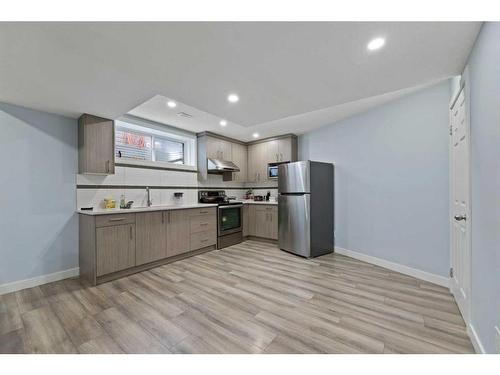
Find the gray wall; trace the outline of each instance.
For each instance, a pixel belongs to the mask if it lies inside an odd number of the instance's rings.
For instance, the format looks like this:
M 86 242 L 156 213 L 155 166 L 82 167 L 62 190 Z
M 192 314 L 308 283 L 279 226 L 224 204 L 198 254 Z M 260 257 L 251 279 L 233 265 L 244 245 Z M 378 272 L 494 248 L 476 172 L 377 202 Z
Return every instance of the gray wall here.
M 471 150 L 472 236 L 472 323 L 486 351 L 491 353 L 495 351 L 494 338 L 494 325 L 500 326 L 500 23 L 484 23 L 468 62 L 471 109 Z
M 76 189 L 75 178 L 77 170 L 77 125 L 76 120 L 6 104 L 0 103 L 0 208 L 0 285 L 73 268 L 78 266 L 78 220 L 74 212 L 76 203 Z
M 299 137 L 300 158 L 336 163 L 335 196 L 336 246 L 373 256 L 446 277 L 449 269 L 449 241 L 448 198 L 449 194 L 448 177 L 448 108 L 450 97 L 450 83 L 447 81 L 369 111 L 327 126 Z

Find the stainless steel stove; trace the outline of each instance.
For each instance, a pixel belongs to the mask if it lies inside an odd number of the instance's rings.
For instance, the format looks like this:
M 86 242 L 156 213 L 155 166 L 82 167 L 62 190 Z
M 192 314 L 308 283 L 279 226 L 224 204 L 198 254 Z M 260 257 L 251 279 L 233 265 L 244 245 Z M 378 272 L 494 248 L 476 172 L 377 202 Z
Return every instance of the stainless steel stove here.
M 199 203 L 218 204 L 217 227 L 218 238 L 217 245 L 218 249 L 230 246 L 242 242 L 242 231 L 243 225 L 242 220 L 243 216 L 242 214 L 243 202 L 232 200 L 227 197 L 224 190 L 203 190 L 199 192 Z

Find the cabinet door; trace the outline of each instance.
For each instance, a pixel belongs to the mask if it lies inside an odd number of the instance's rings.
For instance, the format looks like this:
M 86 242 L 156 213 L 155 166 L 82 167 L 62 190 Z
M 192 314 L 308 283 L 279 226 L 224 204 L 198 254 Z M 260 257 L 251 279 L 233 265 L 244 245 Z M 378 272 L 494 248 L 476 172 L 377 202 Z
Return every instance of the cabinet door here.
M 206 140 L 207 158 L 221 159 L 220 142 L 220 140 L 216 138 L 209 137 L 208 136 Z
M 240 168 L 240 172 L 233 173 L 233 181 L 243 182 L 247 182 L 247 148 L 245 145 L 233 143 L 232 148 L 232 157 L 233 157 L 232 161 Z
M 114 137 L 114 121 L 112 120 L 86 114 L 79 117 L 79 173 L 102 174 L 115 174 L 114 155 L 115 140 Z
M 277 141 L 278 145 L 278 153 L 279 161 L 282 162 L 288 161 L 292 161 L 292 140 L 291 136 L 286 138 L 282 138 Z
M 248 204 L 244 204 L 242 210 L 242 222 L 243 226 L 242 231 L 244 232 L 241 234 L 245 237 L 249 235 L 249 206 Z
M 145 212 L 136 214 L 136 265 L 140 265 L 152 262 L 167 257 L 167 242 L 165 220 L 165 212 L 161 211 L 157 211 L 155 212 Z
M 248 146 L 247 165 L 247 182 L 257 182 L 257 158 L 258 156 L 257 151 L 257 146 L 258 145 L 254 144 Z
M 172 210 L 165 213 L 167 220 L 167 256 L 170 257 L 190 251 L 190 229 L 189 210 Z
M 278 239 L 278 211 L 276 206 L 268 205 L 255 205 L 255 236 L 270 239 Z
M 221 159 L 228 161 L 233 161 L 232 148 L 233 145 L 232 142 L 225 141 L 223 140 L 219 140 L 219 148 L 221 156 Z
M 96 261 L 97 277 L 129 268 L 135 266 L 135 224 L 129 224 L 127 225 L 109 226 L 96 229 Z
M 258 144 L 258 151 L 257 149 L 258 157 L 257 174 L 258 178 L 258 182 L 268 181 L 267 180 L 267 176 L 268 162 L 269 164 L 268 157 L 268 142 L 263 142 Z
M 269 238 L 275 240 L 279 239 L 278 238 L 278 207 L 276 206 L 270 206 L 270 209 L 268 210 L 269 214 L 270 221 L 269 226 Z
M 252 204 L 248 204 L 248 235 L 251 236 L 256 236 L 256 210 L 255 212 L 256 205 Z
M 273 163 L 278 162 L 280 161 L 279 140 L 272 140 L 265 142 L 266 144 L 266 156 L 267 154 L 266 161 L 268 163 Z
M 261 206 L 255 205 L 255 236 L 265 238 L 270 238 L 270 232 L 269 225 L 270 221 L 269 216 L 269 212 L 267 211 L 265 206 Z

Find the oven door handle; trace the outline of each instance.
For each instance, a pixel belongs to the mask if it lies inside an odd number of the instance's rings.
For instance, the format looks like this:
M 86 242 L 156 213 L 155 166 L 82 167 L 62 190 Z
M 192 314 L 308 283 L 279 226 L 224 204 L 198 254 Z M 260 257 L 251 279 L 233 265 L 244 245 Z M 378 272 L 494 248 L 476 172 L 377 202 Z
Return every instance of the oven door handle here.
M 220 210 L 232 208 L 242 208 L 243 206 L 243 204 L 238 204 L 236 205 L 230 205 L 220 206 L 218 207 Z

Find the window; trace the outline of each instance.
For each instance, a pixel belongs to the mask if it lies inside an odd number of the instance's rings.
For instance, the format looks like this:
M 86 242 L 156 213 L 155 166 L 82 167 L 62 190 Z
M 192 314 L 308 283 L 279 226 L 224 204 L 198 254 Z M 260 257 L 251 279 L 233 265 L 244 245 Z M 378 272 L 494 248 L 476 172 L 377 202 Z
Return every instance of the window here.
M 130 123 L 122 121 L 116 121 L 115 130 L 115 153 L 117 158 L 127 159 L 126 163 L 137 163 L 149 165 L 161 165 L 161 163 L 194 166 L 192 162 L 195 156 L 191 155 L 196 145 L 194 136 L 191 137 L 177 134 L 173 131 L 169 132 L 169 128 L 160 131 L 161 125 L 157 125 L 151 128 L 134 123 Z

